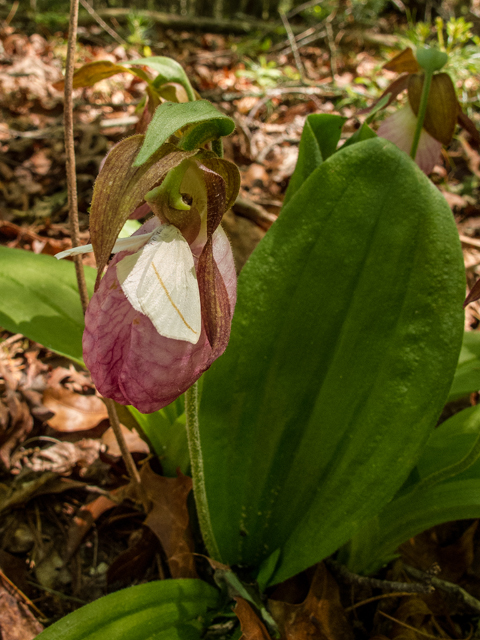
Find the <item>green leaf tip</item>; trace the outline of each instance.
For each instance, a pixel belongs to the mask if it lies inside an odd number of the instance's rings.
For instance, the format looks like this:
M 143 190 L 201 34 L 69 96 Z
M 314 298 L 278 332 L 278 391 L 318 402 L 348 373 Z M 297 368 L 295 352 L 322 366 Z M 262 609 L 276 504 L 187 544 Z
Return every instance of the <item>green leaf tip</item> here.
M 164 102 L 157 108 L 146 133 L 144 142 L 132 166 L 138 167 L 145 163 L 170 137 L 181 129 L 188 128 L 184 137 L 180 142 L 181 149 L 194 149 L 208 141 L 231 134 L 235 128 L 235 124 L 233 120 L 220 112 L 207 100 L 197 100 L 199 101 L 183 103 Z

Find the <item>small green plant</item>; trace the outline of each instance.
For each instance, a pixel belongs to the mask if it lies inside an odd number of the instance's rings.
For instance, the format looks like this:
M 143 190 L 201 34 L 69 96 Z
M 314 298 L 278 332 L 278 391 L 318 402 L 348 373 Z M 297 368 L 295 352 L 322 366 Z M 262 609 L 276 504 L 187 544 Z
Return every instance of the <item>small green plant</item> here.
M 281 82 L 285 75 L 282 69 L 278 68 L 276 62 L 273 60 L 268 61 L 264 55 L 260 55 L 257 62 L 245 57 L 246 69 L 237 71 L 236 73 L 238 77 L 244 77 L 251 80 L 263 88 L 269 88 L 274 87 Z
M 127 25 L 130 33 L 127 37 L 127 42 L 133 46 L 140 47 L 149 46 L 151 43 L 150 34 L 153 24 L 149 19 L 134 11 L 130 11 L 127 17 Z

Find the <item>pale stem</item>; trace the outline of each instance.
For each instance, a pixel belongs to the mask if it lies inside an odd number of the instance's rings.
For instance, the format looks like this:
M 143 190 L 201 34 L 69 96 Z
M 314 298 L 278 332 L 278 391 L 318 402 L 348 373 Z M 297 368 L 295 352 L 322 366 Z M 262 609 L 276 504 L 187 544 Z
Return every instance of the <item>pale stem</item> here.
M 213 531 L 206 492 L 203 459 L 201 447 L 198 416 L 198 384 L 196 381 L 185 393 L 186 428 L 189 448 L 190 459 L 193 482 L 193 488 L 199 523 L 204 543 L 210 555 L 213 559 L 220 560 L 220 552 Z
M 426 70 L 424 80 L 421 97 L 419 109 L 418 111 L 416 127 L 411 149 L 410 156 L 415 162 L 419 142 L 422 130 L 426 112 L 428 100 L 433 74 L 433 72 Z
M 79 231 L 76 174 L 73 123 L 73 87 L 74 59 L 76 43 L 78 16 L 78 0 L 71 0 L 66 65 L 64 96 L 64 129 L 66 157 L 66 163 L 68 198 L 70 228 L 73 248 L 79 246 Z M 77 281 L 83 311 L 85 314 L 88 304 L 88 294 L 83 266 L 82 257 L 78 255 L 74 257 Z

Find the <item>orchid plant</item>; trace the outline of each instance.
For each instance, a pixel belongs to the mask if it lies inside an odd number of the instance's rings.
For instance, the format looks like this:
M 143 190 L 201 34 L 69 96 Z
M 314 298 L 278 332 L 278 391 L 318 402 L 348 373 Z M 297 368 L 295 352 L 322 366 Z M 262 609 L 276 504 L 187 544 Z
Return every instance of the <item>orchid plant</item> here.
M 219 223 L 239 191 L 238 169 L 222 158 L 220 138 L 232 132 L 234 124 L 206 101 L 196 100 L 192 89 L 189 102 L 162 101 L 144 132 L 127 138 L 111 150 L 95 185 L 91 214 L 91 245 L 58 255 L 94 250 L 98 268 L 96 287 L 85 320 L 83 356 L 100 393 L 121 403 L 131 404 L 153 421 L 187 388 L 187 429 L 195 501 L 202 539 L 214 568 L 214 579 L 170 579 L 136 586 L 107 596 L 76 611 L 41 633 L 41 640 L 201 638 L 213 620 L 230 615 L 231 598 L 237 600 L 237 613 L 247 602 L 266 636 L 285 636 L 284 622 L 267 609 L 264 592 L 334 553 L 357 572 L 374 571 L 393 557 L 399 544 L 428 526 L 457 517 L 480 516 L 479 413 L 433 430 L 452 386 L 463 337 L 464 268 L 457 230 L 445 199 L 408 155 L 365 125 L 339 148 L 344 117 L 317 113 L 306 117 L 297 163 L 280 216 L 240 273 L 236 308 L 236 282 L 230 245 Z M 42 324 L 21 325 L 16 309 L 13 321 L 1 310 L 0 323 L 55 348 L 55 341 Z M 57 302 L 72 274 L 71 266 L 43 256 L 27 256 L 55 276 Z M 116 239 L 125 221 L 141 207 L 153 215 L 131 238 Z M 415 136 L 426 123 L 427 80 L 423 80 Z M 459 447 L 452 447 L 452 434 L 469 433 Z M 203 388 L 199 404 L 193 384 L 202 374 Z M 168 79 L 168 59 L 153 61 Z M 149 79 L 151 95 L 162 82 Z M 239 638 L 239 630 L 230 628 L 229 637 Z
M 386 106 L 395 100 L 400 93 L 407 90 L 408 100 L 407 104 L 385 119 L 380 125 L 376 134 L 389 140 L 412 157 L 426 174 L 430 174 L 440 158 L 442 145 L 448 146 L 452 140 L 457 122 L 469 133 L 476 142 L 480 144 L 480 137 L 474 124 L 462 110 L 457 98 L 454 85 L 450 76 L 446 72 L 438 73 L 448 62 L 447 52 L 436 49 L 419 48 L 415 57 L 411 48 L 406 48 L 383 66 L 385 69 L 401 73 L 399 77 L 389 85 L 380 98 L 379 102 L 388 97 L 387 102 L 381 106 Z

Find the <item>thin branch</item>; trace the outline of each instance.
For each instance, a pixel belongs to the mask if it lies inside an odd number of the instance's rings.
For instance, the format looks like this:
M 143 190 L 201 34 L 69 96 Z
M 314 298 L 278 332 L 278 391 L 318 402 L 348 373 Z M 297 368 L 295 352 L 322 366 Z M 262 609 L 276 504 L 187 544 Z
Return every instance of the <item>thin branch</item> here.
M 336 83 L 335 77 L 338 75 L 337 60 L 337 48 L 335 40 L 333 34 L 332 21 L 330 18 L 325 21 L 325 27 L 327 35 L 327 39 L 330 56 L 330 62 L 332 77 L 332 84 L 335 85 Z
M 80 2 L 85 9 L 104 30 L 115 40 L 121 45 L 127 45 L 128 43 L 109 26 L 98 14 L 89 3 L 84 0 L 80 0 Z
M 73 123 L 73 85 L 74 63 L 78 17 L 78 0 L 71 0 L 68 43 L 67 48 L 66 70 L 64 96 L 65 96 L 64 115 L 65 141 L 69 215 L 72 244 L 73 247 L 79 246 L 79 231 L 76 174 Z M 78 287 L 83 311 L 85 314 L 88 304 L 88 294 L 81 256 L 75 256 L 75 265 Z
M 455 584 L 443 580 L 408 565 L 404 565 L 404 570 L 414 578 L 429 584 L 436 589 L 443 591 L 454 596 L 457 601 L 463 604 L 476 614 L 480 614 L 480 602 L 461 587 Z
M 305 2 L 288 12 L 288 17 L 290 18 L 305 10 L 309 8 L 311 8 L 322 3 L 322 0 L 312 0 Z
M 432 593 L 435 589 L 429 584 L 424 584 L 400 582 L 383 580 L 355 574 L 351 572 L 343 565 L 333 560 L 329 559 L 324 561 L 328 568 L 335 576 L 340 578 L 346 583 L 378 589 L 386 592 L 421 593 Z
M 4 22 L 4 27 L 7 27 L 13 19 L 14 18 L 19 6 L 19 0 L 15 0 L 13 4 L 7 17 Z
M 302 80 L 306 77 L 305 69 L 301 60 L 298 49 L 296 41 L 293 32 L 286 16 L 284 12 L 279 10 L 280 16 L 288 37 L 293 54 L 296 66 L 301 76 Z

